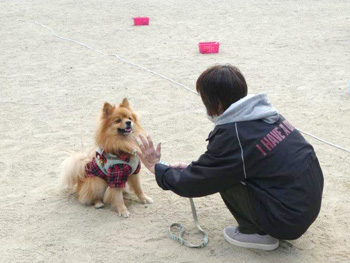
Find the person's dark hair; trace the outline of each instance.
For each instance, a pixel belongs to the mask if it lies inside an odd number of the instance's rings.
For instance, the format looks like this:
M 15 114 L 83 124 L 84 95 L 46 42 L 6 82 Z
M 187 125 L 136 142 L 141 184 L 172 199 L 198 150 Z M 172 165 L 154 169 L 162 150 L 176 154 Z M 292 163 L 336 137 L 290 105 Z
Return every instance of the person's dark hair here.
M 244 77 L 238 68 L 228 64 L 224 65 L 216 65 L 207 69 L 201 74 L 197 80 L 196 85 L 196 90 L 200 95 L 209 115 L 219 115 L 220 111 L 224 111 L 233 103 L 237 101 L 246 96 L 248 91 L 246 82 Z

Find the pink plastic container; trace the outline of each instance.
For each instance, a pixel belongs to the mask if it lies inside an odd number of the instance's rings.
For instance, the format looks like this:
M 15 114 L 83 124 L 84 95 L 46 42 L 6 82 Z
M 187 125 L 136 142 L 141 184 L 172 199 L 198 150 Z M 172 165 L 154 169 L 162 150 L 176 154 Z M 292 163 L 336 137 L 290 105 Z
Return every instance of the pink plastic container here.
M 199 42 L 198 44 L 199 48 L 199 52 L 203 54 L 216 53 L 220 52 L 219 51 L 220 42 Z
M 135 17 L 133 18 L 134 24 L 135 26 L 148 25 L 149 25 L 149 17 Z

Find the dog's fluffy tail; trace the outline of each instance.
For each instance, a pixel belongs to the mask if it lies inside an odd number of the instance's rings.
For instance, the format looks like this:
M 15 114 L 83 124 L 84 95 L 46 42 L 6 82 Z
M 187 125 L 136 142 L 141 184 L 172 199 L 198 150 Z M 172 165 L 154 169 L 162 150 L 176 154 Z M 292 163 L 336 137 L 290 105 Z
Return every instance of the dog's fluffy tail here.
M 61 166 L 61 189 L 67 191 L 72 194 L 76 192 L 76 186 L 79 180 L 83 181 L 85 177 L 86 165 L 93 159 L 95 152 L 95 148 L 85 152 L 72 152 L 68 158 L 64 160 Z

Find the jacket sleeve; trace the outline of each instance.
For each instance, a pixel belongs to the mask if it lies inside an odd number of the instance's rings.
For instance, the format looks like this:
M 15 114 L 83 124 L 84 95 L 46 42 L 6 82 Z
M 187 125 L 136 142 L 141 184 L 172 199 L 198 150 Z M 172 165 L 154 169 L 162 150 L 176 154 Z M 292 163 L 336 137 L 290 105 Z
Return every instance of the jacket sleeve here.
M 243 166 L 241 158 L 241 151 L 234 132 L 226 130 L 222 130 L 218 129 L 213 131 L 209 138 L 208 137 L 209 142 L 207 150 L 197 161 L 193 162 L 185 169 L 175 169 L 162 164 L 157 164 L 155 168 L 156 180 L 159 186 L 165 190 L 170 190 L 179 195 L 185 197 L 200 197 L 216 193 L 230 188 L 236 183 L 244 179 Z

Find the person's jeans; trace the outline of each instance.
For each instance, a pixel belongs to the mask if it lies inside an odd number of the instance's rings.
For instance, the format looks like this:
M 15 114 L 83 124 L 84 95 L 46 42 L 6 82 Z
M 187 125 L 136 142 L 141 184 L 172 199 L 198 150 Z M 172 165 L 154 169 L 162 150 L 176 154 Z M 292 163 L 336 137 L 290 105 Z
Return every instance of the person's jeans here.
M 237 183 L 231 188 L 227 190 L 220 193 L 223 200 L 230 211 L 238 223 L 238 229 L 240 233 L 247 234 L 265 234 L 258 225 L 256 221 L 256 216 L 253 210 L 251 200 L 253 200 L 252 195 L 245 185 L 241 184 L 242 183 Z

